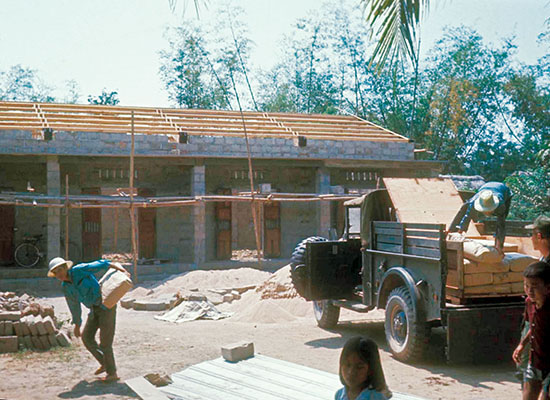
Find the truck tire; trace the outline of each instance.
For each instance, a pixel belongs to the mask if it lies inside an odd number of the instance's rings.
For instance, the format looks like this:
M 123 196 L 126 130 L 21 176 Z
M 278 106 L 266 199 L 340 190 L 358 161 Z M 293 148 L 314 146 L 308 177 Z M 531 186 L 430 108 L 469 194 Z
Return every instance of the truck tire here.
M 394 356 L 398 359 L 405 362 L 416 360 L 422 357 L 428 341 L 428 329 L 424 320 L 422 321 L 415 315 L 411 297 L 406 287 L 399 287 L 391 291 L 386 304 L 385 315 L 385 335 L 390 349 Z
M 313 301 L 314 315 L 317 322 L 318 326 L 324 329 L 329 329 L 333 328 L 337 325 L 339 317 L 340 311 L 340 307 L 334 306 L 330 300 L 322 300 L 318 301 Z
M 318 242 L 323 242 L 328 240 L 323 237 L 317 236 L 313 236 L 305 239 L 300 242 L 296 247 L 292 254 L 290 266 L 291 268 L 291 279 L 295 289 L 302 296 L 304 296 L 305 283 L 307 278 L 305 275 L 306 271 L 305 267 L 306 257 L 306 247 L 307 243 Z

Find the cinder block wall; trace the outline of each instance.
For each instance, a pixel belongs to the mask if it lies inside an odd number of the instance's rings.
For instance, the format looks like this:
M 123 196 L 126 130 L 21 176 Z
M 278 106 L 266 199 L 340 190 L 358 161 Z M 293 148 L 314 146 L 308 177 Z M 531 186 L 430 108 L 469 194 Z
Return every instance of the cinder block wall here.
M 217 194 L 219 189 L 249 190 L 248 177 L 234 177 L 235 172 L 248 172 L 246 145 L 243 138 L 225 137 L 191 136 L 187 144 L 171 143 L 167 136 L 145 135 L 135 134 L 135 145 L 137 177 L 134 186 L 151 190 L 158 196 L 187 196 L 191 194 L 191 159 L 203 159 L 206 164 L 206 194 Z M 80 194 L 84 188 L 101 188 L 103 194 L 128 185 L 128 159 L 130 152 L 131 136 L 122 134 L 55 132 L 53 141 L 34 140 L 30 131 L 0 131 L 0 166 L 2 157 L 48 155 L 59 155 L 62 191 L 64 193 L 65 174 L 69 174 L 70 194 Z M 255 183 L 270 183 L 276 192 L 314 193 L 318 160 L 357 160 L 410 161 L 414 159 L 413 150 L 415 144 L 407 142 L 389 142 L 308 140 L 305 147 L 297 147 L 292 140 L 271 138 L 250 138 L 250 147 L 255 169 L 264 173 L 255 179 Z M 157 257 L 192 263 L 194 238 L 192 206 L 185 207 L 157 209 L 156 222 Z M 289 203 L 281 203 L 281 257 L 289 257 L 296 244 L 305 237 L 318 234 L 316 203 Z M 12 187 L 16 191 L 25 191 L 28 178 L 32 177 L 37 192 L 46 193 L 45 163 L 30 163 L 20 171 L 10 163 L 4 172 L 0 167 L 0 187 Z M 104 252 L 129 252 L 131 248 L 129 215 L 121 208 L 118 214 L 118 236 L 117 249 L 113 249 L 114 223 L 113 209 L 102 211 L 102 243 Z M 216 231 L 214 202 L 206 204 L 206 253 L 209 260 L 215 259 Z M 81 210 L 70 210 L 70 239 L 81 247 L 82 215 Z M 349 188 L 375 187 L 375 180 L 342 180 L 341 175 L 331 173 L 331 186 L 340 185 Z M 33 219 L 37 213 L 19 207 L 17 222 L 30 225 L 22 230 L 29 230 L 37 226 Z M 107 178 L 100 170 L 118 171 L 119 178 Z M 241 240 L 248 246 L 253 232 Z M 187 160 L 187 166 L 177 164 L 177 160 Z M 39 218 L 45 223 L 47 219 L 44 212 Z M 218 160 L 215 165 L 208 164 L 210 160 Z M 304 162 L 312 162 L 312 166 L 303 166 Z M 60 226 L 64 235 L 64 220 Z M 237 243 L 237 247 L 242 247 L 244 243 Z
M 414 143 L 406 142 L 389 142 L 316 140 L 308 139 L 306 147 L 297 147 L 291 139 L 267 138 L 250 138 L 249 142 L 252 158 L 257 159 L 283 159 L 312 160 L 335 159 L 380 160 L 414 160 Z M 53 140 L 47 141 L 32 138 L 31 131 L 0 131 L 0 154 L 47 154 L 70 155 L 99 155 L 128 156 L 131 148 L 131 135 L 121 134 L 78 132 L 55 132 Z M 225 137 L 191 136 L 186 144 L 170 142 L 168 136 L 135 134 L 135 155 L 162 156 L 220 157 L 242 158 L 247 159 L 245 138 Z

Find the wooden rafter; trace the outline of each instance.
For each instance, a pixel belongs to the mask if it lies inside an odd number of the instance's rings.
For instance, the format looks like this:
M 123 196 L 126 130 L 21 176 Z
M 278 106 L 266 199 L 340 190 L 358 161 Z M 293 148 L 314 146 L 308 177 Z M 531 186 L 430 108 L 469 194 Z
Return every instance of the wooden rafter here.
M 29 130 L 35 132 L 48 128 L 57 131 L 80 132 L 115 133 L 128 134 L 131 130 L 131 114 L 134 113 L 134 128 L 136 134 L 165 135 L 172 137 L 182 132 L 192 135 L 213 136 L 244 137 L 243 118 L 249 138 L 267 137 L 292 139 L 301 136 L 311 139 L 329 140 L 380 141 L 402 142 L 408 139 L 372 123 L 351 115 L 330 115 L 286 113 L 245 112 L 242 118 L 239 112 L 222 110 L 176 109 L 68 104 L 9 102 L 0 102 L 0 130 Z

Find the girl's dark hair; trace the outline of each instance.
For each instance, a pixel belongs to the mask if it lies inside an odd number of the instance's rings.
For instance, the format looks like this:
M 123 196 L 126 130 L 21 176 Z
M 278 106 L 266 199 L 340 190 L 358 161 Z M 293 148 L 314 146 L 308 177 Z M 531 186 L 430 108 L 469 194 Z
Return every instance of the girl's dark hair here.
M 522 275 L 526 278 L 538 278 L 542 280 L 546 285 L 550 284 L 550 265 L 544 261 L 541 261 L 530 264 L 524 271 Z
M 351 338 L 347 341 L 343 348 L 340 358 L 339 375 L 341 383 L 346 386 L 345 382 L 342 375 L 342 366 L 346 358 L 351 354 L 356 353 L 362 361 L 368 364 L 368 370 L 369 374 L 367 380 L 364 385 L 364 388 L 369 388 L 380 392 L 388 389 L 387 386 L 382 368 L 377 344 L 371 339 L 367 337 L 358 337 L 360 336 Z

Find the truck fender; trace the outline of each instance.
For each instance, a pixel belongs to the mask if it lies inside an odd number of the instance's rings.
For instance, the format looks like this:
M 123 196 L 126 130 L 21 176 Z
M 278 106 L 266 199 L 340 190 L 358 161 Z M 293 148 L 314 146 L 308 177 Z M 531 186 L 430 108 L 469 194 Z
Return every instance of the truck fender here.
M 392 267 L 385 272 L 380 281 L 380 288 L 378 291 L 377 308 L 385 308 L 387 299 L 392 289 L 401 286 L 405 286 L 408 290 L 413 301 L 413 309 L 416 316 L 424 315 L 424 310 L 422 301 L 422 294 L 417 285 L 410 271 L 404 267 L 400 266 Z

